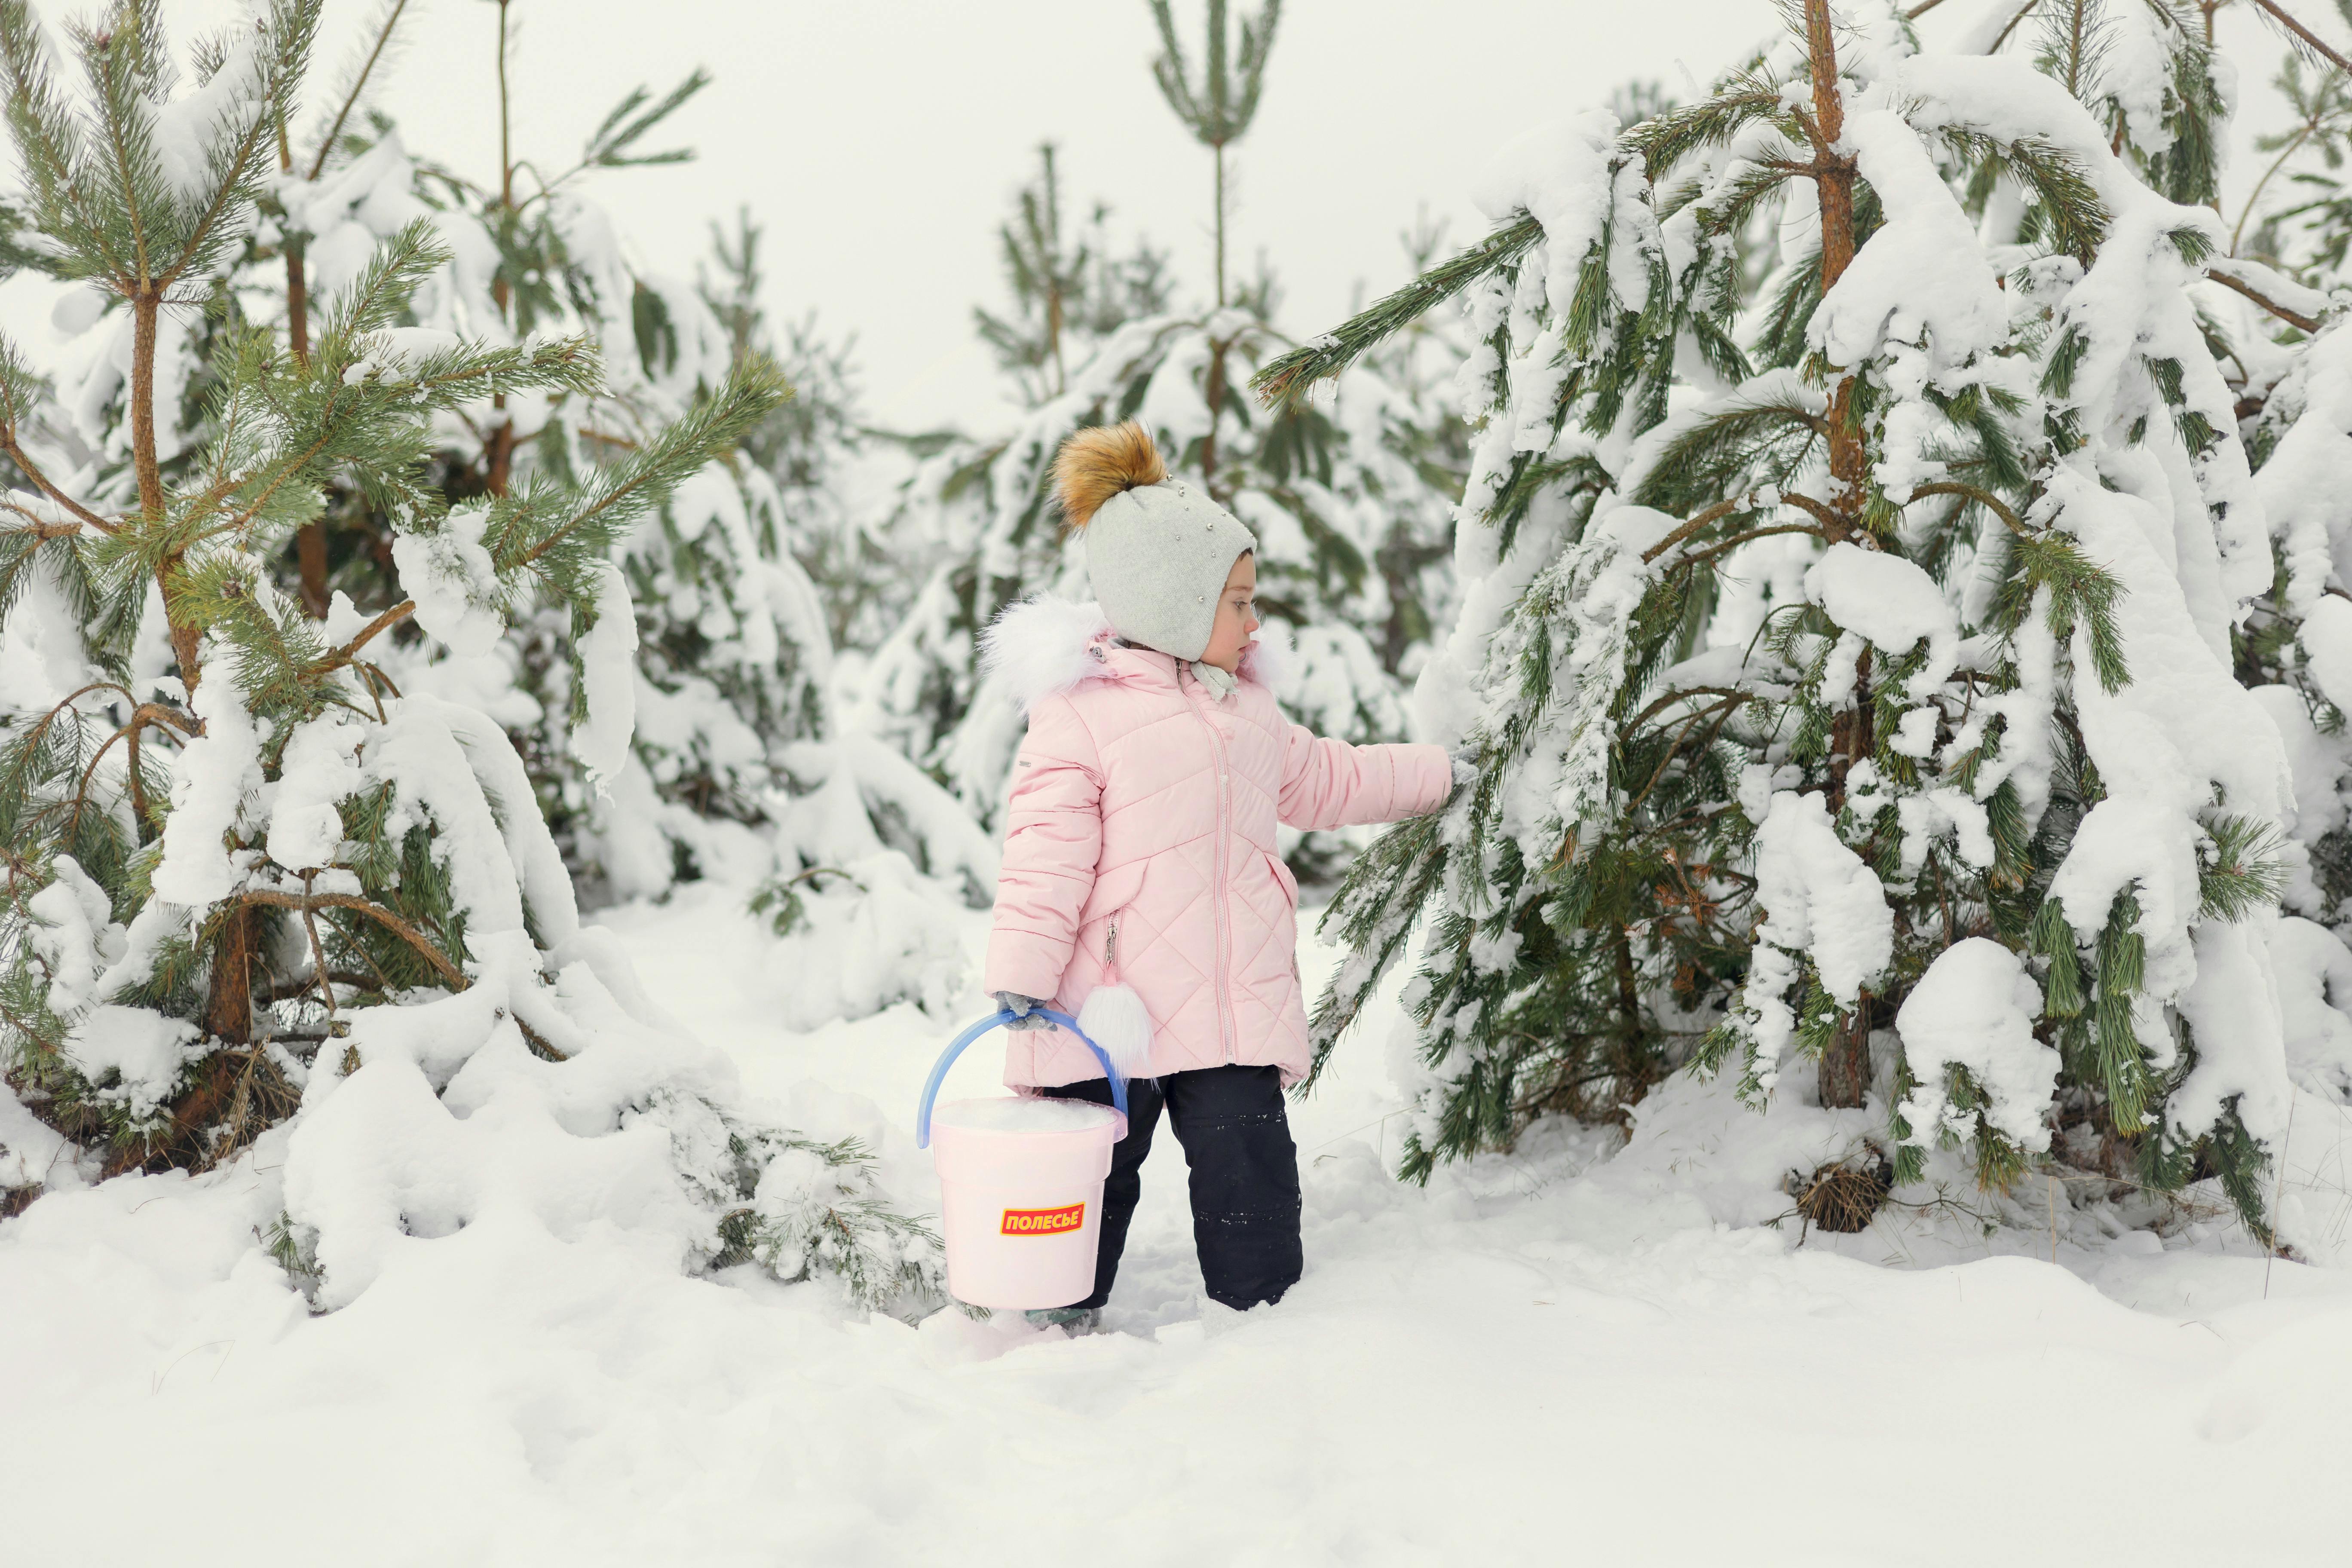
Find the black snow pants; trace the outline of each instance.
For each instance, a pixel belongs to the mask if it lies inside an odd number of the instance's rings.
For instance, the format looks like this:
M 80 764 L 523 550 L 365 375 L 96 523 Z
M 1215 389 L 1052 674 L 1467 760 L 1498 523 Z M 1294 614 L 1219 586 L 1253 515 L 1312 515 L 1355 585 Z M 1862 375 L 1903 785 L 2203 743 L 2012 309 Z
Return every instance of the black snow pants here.
M 1235 1065 L 1192 1070 L 1129 1082 L 1129 1134 L 1116 1145 L 1104 1194 L 1095 1291 L 1077 1306 L 1100 1308 L 1108 1300 L 1140 1194 L 1140 1173 L 1162 1106 L 1187 1160 L 1197 1256 L 1210 1299 L 1238 1310 L 1278 1300 L 1301 1274 L 1301 1190 L 1277 1067 Z M 1099 1079 L 1044 1089 L 1046 1096 L 1111 1104 L 1109 1084 Z

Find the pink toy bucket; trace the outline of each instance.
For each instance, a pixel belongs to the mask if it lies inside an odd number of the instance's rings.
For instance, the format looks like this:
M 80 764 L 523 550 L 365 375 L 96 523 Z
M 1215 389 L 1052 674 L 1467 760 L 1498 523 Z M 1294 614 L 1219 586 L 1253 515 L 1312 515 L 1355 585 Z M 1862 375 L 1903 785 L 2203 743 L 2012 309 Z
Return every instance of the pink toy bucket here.
M 1070 1305 L 1093 1293 L 1104 1186 L 1115 1145 L 1127 1130 L 1125 1083 L 1104 1053 L 1064 1014 L 1045 1009 L 1042 1015 L 1082 1040 L 1102 1063 L 1113 1092 L 1114 1109 L 1080 1101 L 992 1097 L 934 1105 L 938 1090 L 955 1058 L 982 1034 L 1012 1021 L 1016 1015 L 1002 1011 L 970 1026 L 950 1044 L 929 1074 L 918 1111 L 918 1147 L 931 1147 L 940 1183 L 949 1291 L 960 1300 L 979 1307 L 1034 1310 Z

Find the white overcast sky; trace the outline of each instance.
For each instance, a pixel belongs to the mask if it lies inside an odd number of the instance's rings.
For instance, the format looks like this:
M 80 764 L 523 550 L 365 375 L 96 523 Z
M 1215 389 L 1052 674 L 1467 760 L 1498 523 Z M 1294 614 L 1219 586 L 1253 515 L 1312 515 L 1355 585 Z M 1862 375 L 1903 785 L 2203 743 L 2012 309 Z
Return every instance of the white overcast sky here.
M 648 264 L 688 272 L 707 244 L 707 221 L 746 203 L 768 230 L 768 301 L 778 315 L 815 309 L 835 331 L 855 331 L 873 416 L 903 426 L 985 419 L 998 392 L 995 373 L 970 329 L 972 305 L 1002 297 L 994 230 L 1045 139 L 1058 142 L 1066 192 L 1112 205 L 1114 231 L 1143 231 L 1174 251 L 1180 279 L 1203 292 L 1210 285 L 1211 163 L 1161 100 L 1149 69 L 1159 45 L 1146 0 L 516 0 L 523 32 L 513 62 L 519 143 L 541 156 L 571 154 L 617 94 L 642 79 L 664 87 L 700 63 L 718 79 L 677 118 L 677 136 L 699 150 L 695 164 L 608 176 L 603 187 Z M 1484 228 L 1462 195 L 1494 146 L 1537 121 L 1595 101 L 1629 73 L 1675 77 L 1678 49 L 1702 78 L 1729 47 L 1773 26 L 1767 0 L 1679 0 L 1668 6 L 1546 0 L 1294 0 L 1285 7 L 1258 121 L 1237 150 L 1233 250 L 1244 264 L 1263 246 L 1286 284 L 1285 325 L 1313 333 L 1348 313 L 1360 282 L 1377 292 L 1406 278 L 1400 236 L 1423 203 L 1463 240 Z M 482 0 L 417 0 L 431 6 L 385 101 L 419 151 L 487 166 L 494 154 L 495 7 Z M 1178 0 L 1177 16 L 1196 60 L 1202 0 Z
M 693 164 L 600 174 L 597 190 L 647 266 L 687 276 L 707 247 L 709 224 L 746 205 L 767 229 L 767 305 L 777 317 L 814 310 L 835 332 L 855 332 L 871 416 L 899 428 L 989 420 L 998 383 L 970 327 L 972 304 L 1002 297 L 994 231 L 1043 139 L 1061 144 L 1066 189 L 1076 201 L 1108 200 L 1117 230 L 1144 232 L 1174 249 L 1180 279 L 1197 290 L 1209 282 L 1210 163 L 1160 100 L 1149 71 L 1158 44 L 1145 0 L 513 0 L 519 39 L 511 58 L 517 154 L 562 167 L 619 95 L 641 81 L 662 90 L 699 64 L 717 82 L 675 118 L 671 140 L 698 149 Z M 1465 195 L 1496 146 L 1538 122 L 1597 103 L 1627 78 L 1656 79 L 1678 98 L 1779 24 L 1770 0 L 1289 0 L 1256 124 L 1238 149 L 1234 254 L 1269 253 L 1286 288 L 1283 325 L 1311 335 L 1406 276 L 1398 235 L 1424 205 L 1460 244 L 1484 230 Z M 496 168 L 495 5 L 488 0 L 412 0 L 410 42 L 381 95 L 415 150 L 489 181 Z M 2275 117 L 2266 83 L 2282 51 L 2251 17 L 2224 13 L 2224 44 L 2239 43 L 2251 124 Z M 329 0 L 322 76 L 376 8 L 372 0 Z M 165 7 L 183 36 L 236 8 L 236 0 L 186 0 Z M 1993 0 L 1948 0 L 1926 24 L 1937 31 L 1969 25 Z M 1181 29 L 1196 55 L 1202 0 L 1176 0 Z M 2342 31 L 2324 0 L 2289 0 L 2332 35 Z M 51 20 L 82 8 L 50 2 L 39 7 Z M 2241 146 L 2240 180 L 2256 161 Z

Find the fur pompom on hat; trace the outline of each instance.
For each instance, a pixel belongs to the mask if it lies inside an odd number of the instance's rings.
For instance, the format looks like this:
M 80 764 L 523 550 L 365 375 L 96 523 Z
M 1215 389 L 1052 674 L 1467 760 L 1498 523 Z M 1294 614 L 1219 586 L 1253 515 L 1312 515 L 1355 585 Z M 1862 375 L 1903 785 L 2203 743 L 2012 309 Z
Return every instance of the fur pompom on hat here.
M 1132 419 L 1120 425 L 1081 429 L 1066 439 L 1055 457 L 1054 474 L 1057 499 L 1068 529 L 1085 530 L 1105 501 L 1135 487 L 1161 484 L 1168 479 L 1166 467 L 1146 428 Z
M 1058 499 L 1068 525 L 1083 535 L 1091 585 L 1110 627 L 1127 641 L 1187 660 L 1198 660 L 1208 646 L 1224 586 L 1234 562 L 1257 547 L 1252 532 L 1208 494 L 1171 477 L 1146 428 L 1133 421 L 1076 431 L 1063 443 L 1053 467 Z

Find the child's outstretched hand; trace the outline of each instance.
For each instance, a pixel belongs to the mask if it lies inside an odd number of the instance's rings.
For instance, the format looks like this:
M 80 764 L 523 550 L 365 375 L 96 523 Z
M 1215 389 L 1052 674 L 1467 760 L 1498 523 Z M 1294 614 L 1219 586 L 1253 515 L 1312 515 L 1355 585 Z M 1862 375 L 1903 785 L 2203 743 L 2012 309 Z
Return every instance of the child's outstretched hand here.
M 993 994 L 1002 1009 L 1016 1016 L 1003 1026 L 1012 1031 L 1041 1030 L 1054 1026 L 1038 1012 L 1048 1005 L 1045 1000 L 1007 992 L 998 992 Z
M 1474 746 L 1465 745 L 1455 748 L 1450 754 L 1453 780 L 1457 788 L 1474 784 L 1479 776 L 1479 749 Z

